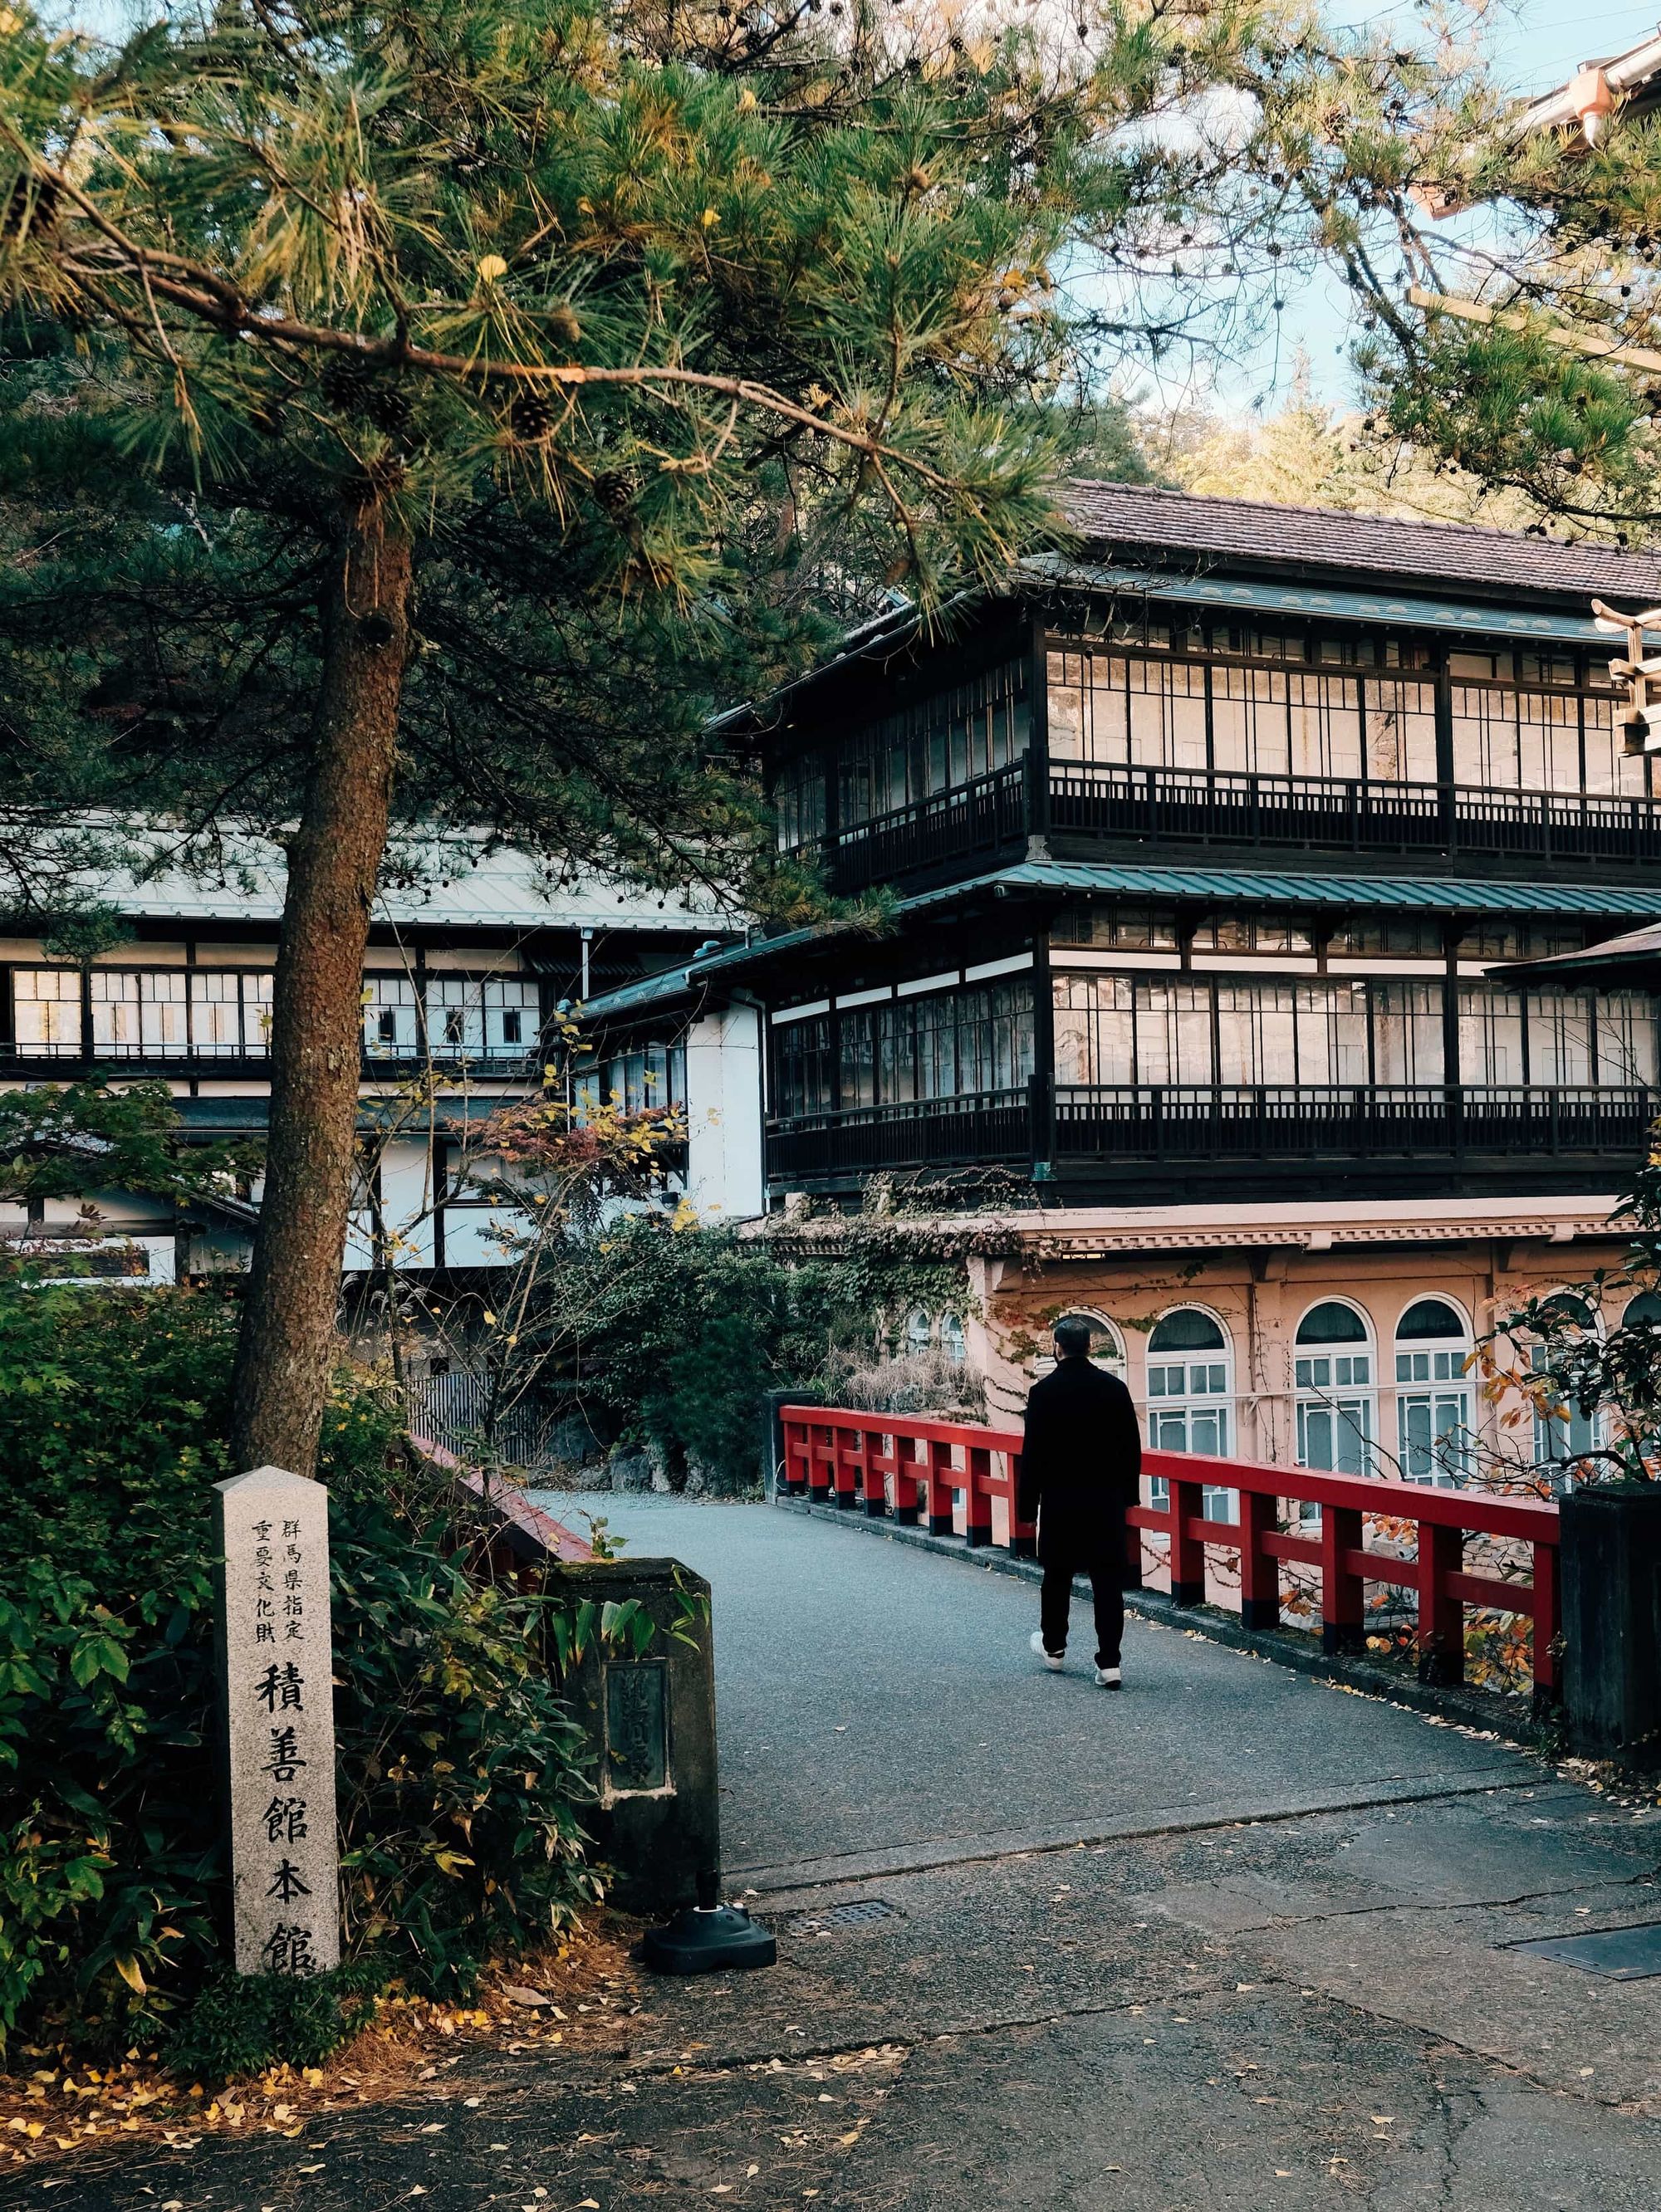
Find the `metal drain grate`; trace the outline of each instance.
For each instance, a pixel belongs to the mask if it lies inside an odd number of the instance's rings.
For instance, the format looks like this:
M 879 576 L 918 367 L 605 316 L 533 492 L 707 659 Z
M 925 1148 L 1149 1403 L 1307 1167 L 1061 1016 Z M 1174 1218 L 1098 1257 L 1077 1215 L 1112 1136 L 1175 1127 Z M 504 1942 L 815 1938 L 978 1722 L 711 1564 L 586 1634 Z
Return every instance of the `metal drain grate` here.
M 1648 1923 L 1565 1937 L 1536 1940 L 1506 1948 L 1552 1960 L 1603 1978 L 1628 1981 L 1661 1977 L 1661 1923 Z
M 845 1928 L 860 1927 L 891 1918 L 904 1917 L 896 1907 L 885 1900 L 875 1899 L 843 1903 L 812 1911 L 789 1916 L 784 1924 L 794 1932 L 814 1934 Z

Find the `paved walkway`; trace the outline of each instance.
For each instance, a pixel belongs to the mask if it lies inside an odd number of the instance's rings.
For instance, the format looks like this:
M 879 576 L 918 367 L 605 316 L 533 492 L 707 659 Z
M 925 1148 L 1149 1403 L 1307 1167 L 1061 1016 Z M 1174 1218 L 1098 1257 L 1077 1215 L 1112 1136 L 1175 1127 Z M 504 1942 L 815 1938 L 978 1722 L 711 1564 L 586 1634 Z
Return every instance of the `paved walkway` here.
M 0 2179 L 0 2204 L 100 2212 L 1657 2212 L 1661 2206 L 1661 1978 L 1608 1979 L 1530 1946 L 1661 1923 L 1661 1816 L 1604 1799 L 1525 1755 L 1165 1628 L 1130 1627 L 1122 1696 L 1033 1667 L 1031 1589 L 973 1565 L 772 1510 L 648 1498 L 549 1502 L 601 1510 L 640 1554 L 672 1551 L 714 1583 L 727 1864 L 781 1937 L 771 1972 L 689 1983 L 638 1978 L 618 2001 L 610 2051 L 470 2058 L 399 2102 L 319 2117 L 301 2142 L 204 2140 L 192 2154 L 100 2151 L 68 2172 Z
M 535 1501 L 578 1528 L 584 1511 L 601 1512 L 634 1553 L 673 1555 L 709 1578 L 713 1590 L 725 1855 L 728 1874 L 758 1887 L 1008 1852 L 1041 1843 L 1150 1832 L 1180 1824 L 1264 1817 L 1532 1779 L 1536 1771 L 1519 1755 L 1184 1633 L 1131 1620 L 1128 1626 L 1123 1693 L 1097 1690 L 1086 1666 L 1093 1647 L 1087 1602 L 1075 1601 L 1070 1671 L 1058 1679 L 1037 1666 L 1027 1644 L 1038 1616 L 1034 1587 L 959 1559 L 891 1542 L 858 1523 L 843 1528 L 763 1505 L 538 1492 Z

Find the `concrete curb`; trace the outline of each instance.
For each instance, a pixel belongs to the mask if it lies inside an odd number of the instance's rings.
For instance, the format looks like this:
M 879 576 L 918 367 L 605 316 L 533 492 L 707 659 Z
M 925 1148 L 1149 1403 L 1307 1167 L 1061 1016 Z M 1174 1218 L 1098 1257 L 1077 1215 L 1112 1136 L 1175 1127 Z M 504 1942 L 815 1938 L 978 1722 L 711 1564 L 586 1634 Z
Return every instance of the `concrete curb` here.
M 1323 1654 L 1311 1639 L 1288 1630 L 1247 1630 L 1237 1618 L 1212 1606 L 1177 1607 L 1165 1593 L 1144 1589 L 1126 1589 L 1126 1611 L 1165 1626 L 1181 1629 L 1278 1665 L 1483 1732 L 1529 1750 L 1549 1752 L 1552 1730 L 1510 1702 L 1475 1690 L 1426 1684 L 1361 1658 Z M 867 1516 L 858 1504 L 848 1510 L 776 1495 L 770 1501 L 777 1509 L 923 1549 L 974 1568 L 1037 1583 L 1043 1572 L 1036 1560 L 1017 1558 L 998 1547 L 968 1547 L 961 1537 L 934 1535 L 921 1528 L 899 1524 L 890 1516 Z

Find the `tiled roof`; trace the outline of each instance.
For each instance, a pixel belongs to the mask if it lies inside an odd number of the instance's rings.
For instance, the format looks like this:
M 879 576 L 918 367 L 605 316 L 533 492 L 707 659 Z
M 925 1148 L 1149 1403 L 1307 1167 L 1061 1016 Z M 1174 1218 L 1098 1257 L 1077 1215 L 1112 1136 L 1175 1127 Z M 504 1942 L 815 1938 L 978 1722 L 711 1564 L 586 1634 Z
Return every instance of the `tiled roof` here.
M 1491 968 L 1489 973 L 1504 980 L 1552 980 L 1558 977 L 1573 982 L 1585 980 L 1619 981 L 1623 975 L 1630 981 L 1640 981 L 1661 970 L 1661 921 L 1654 921 L 1635 930 L 1611 938 L 1585 950 Z
M 1243 562 L 1345 569 L 1415 580 L 1450 580 L 1479 591 L 1540 592 L 1584 599 L 1594 594 L 1652 605 L 1661 595 L 1661 558 L 1653 554 L 1466 526 L 1371 517 L 1342 511 L 1184 494 L 1122 483 L 1072 480 L 1065 489 L 1063 508 L 1080 535 L 1116 551 L 1136 550 L 1196 556 L 1216 567 Z
M 374 914 L 376 923 L 498 929 L 517 933 L 548 929 L 662 933 L 734 927 L 733 918 L 703 892 L 667 896 L 588 874 L 567 882 L 557 863 L 496 842 L 483 830 L 395 831 Z M 277 921 L 282 914 L 286 885 L 284 852 L 277 837 L 227 826 L 218 837 L 214 864 L 192 860 L 183 836 L 161 823 L 88 815 L 64 824 L 66 837 L 101 836 L 113 850 L 109 862 L 72 876 L 65 889 L 133 918 L 184 921 Z

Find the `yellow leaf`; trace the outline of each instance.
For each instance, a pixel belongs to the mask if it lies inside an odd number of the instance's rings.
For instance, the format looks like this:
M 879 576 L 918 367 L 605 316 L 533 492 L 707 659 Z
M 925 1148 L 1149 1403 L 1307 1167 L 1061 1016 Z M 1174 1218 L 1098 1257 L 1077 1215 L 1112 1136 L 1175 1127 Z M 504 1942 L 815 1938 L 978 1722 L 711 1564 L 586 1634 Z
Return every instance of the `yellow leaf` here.
M 137 1961 L 130 1955 L 116 1958 L 113 1963 L 122 1978 L 136 1994 L 143 1995 L 146 1993 L 146 1984 Z
M 487 283 L 495 283 L 508 274 L 508 264 L 500 255 L 488 254 L 478 263 L 478 275 Z
M 718 226 L 721 220 L 718 211 L 710 207 L 706 207 L 700 218 L 701 226 L 703 229 L 708 230 Z

